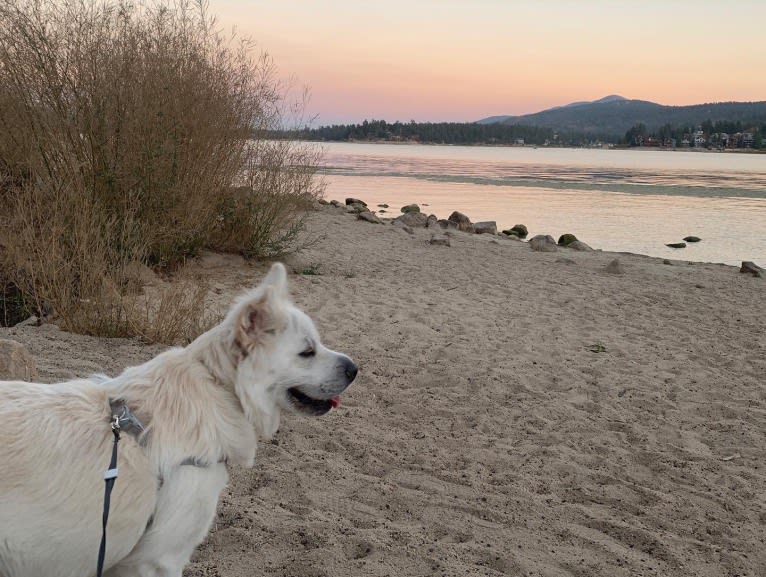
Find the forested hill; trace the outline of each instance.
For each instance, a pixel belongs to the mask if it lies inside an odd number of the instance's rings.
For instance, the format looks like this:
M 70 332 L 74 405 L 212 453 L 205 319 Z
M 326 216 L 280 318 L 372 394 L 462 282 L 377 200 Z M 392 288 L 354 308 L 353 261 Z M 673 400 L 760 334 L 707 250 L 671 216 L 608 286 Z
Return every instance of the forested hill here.
M 377 141 L 449 144 L 547 145 L 568 146 L 590 145 L 595 142 L 608 143 L 630 143 L 630 130 L 645 135 L 660 134 L 677 136 L 679 142 L 699 129 L 716 127 L 724 132 L 755 132 L 758 143 L 762 142 L 766 124 L 766 102 L 738 102 L 677 106 L 666 106 L 646 101 L 628 99 L 613 95 L 594 102 L 578 102 L 532 114 L 520 116 L 496 116 L 469 123 L 409 123 L 366 120 L 360 124 L 335 125 L 274 134 L 276 138 L 289 136 L 307 140 L 332 141 Z
M 548 109 L 537 113 L 519 116 L 495 116 L 478 121 L 479 124 L 529 125 L 550 128 L 562 133 L 577 133 L 596 136 L 610 140 L 618 140 L 633 126 L 643 123 L 649 131 L 654 131 L 665 125 L 682 126 L 697 126 L 706 121 L 714 122 L 721 121 L 738 122 L 746 127 L 760 125 L 766 122 L 766 101 L 756 102 L 735 102 L 713 103 L 685 106 L 666 106 L 647 101 L 626 99 L 618 96 L 610 96 L 597 101 L 573 103 L 569 105 Z

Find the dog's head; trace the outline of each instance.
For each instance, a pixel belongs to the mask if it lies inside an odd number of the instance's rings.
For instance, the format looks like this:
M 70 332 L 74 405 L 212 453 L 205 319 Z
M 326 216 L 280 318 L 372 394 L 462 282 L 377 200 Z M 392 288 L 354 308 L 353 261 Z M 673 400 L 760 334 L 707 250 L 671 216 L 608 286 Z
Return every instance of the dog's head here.
M 234 340 L 232 344 L 238 358 L 235 390 L 248 417 L 265 437 L 271 437 L 278 429 L 280 409 L 314 416 L 323 415 L 339 404 L 339 396 L 356 377 L 357 367 L 347 356 L 322 346 L 318 332 L 311 319 L 291 302 L 287 288 L 287 275 L 283 265 L 276 263 L 258 287 L 249 293 L 234 306 L 225 321 L 233 331 Z

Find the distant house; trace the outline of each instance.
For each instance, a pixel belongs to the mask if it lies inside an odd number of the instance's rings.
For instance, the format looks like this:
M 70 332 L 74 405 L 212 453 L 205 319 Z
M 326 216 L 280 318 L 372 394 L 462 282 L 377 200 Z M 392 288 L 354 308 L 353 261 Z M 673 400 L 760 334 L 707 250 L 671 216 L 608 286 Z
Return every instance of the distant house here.
M 522 146 L 525 144 L 525 140 L 522 138 L 518 138 L 514 140 L 514 144 L 517 145 Z
M 754 144 L 754 134 L 750 132 L 745 132 L 741 134 L 740 143 L 740 147 L 745 148 L 752 148 Z

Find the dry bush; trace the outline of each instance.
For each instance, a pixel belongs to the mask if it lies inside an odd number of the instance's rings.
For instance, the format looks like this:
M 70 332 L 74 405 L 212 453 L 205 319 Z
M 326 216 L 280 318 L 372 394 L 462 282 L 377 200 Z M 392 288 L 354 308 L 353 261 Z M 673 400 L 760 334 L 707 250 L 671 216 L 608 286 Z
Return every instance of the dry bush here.
M 293 246 L 304 212 L 323 189 L 316 177 L 319 150 L 309 145 L 288 141 L 271 142 L 262 136 L 281 125 L 285 117 L 285 94 L 269 57 L 263 54 L 254 57 L 251 43 L 221 36 L 202 3 L 117 2 L 108 0 L 0 0 L 0 204 L 0 283 L 18 287 L 31 307 L 52 307 L 65 329 L 96 334 L 133 334 L 137 325 L 124 301 L 131 263 L 138 261 L 157 267 L 172 267 L 203 249 L 234 251 L 251 256 L 271 256 Z
M 182 271 L 168 283 L 164 283 L 158 288 L 153 288 L 142 294 L 122 300 L 131 308 L 127 316 L 130 320 L 130 333 L 140 337 L 146 341 L 180 345 L 187 344 L 219 322 L 223 316 L 223 311 L 210 306 L 207 299 L 208 285 L 205 279 Z

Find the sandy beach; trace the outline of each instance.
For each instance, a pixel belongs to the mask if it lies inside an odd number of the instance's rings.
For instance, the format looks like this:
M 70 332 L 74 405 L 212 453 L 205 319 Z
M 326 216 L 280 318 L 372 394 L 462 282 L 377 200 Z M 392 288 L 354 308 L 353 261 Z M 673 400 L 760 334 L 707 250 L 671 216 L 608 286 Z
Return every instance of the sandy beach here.
M 429 245 L 431 231 L 365 223 L 341 208 L 324 207 L 310 217 L 307 234 L 316 242 L 286 259 L 294 300 L 313 317 L 327 346 L 351 355 L 361 372 L 338 409 L 319 419 L 285 415 L 275 440 L 260 443 L 254 469 L 231 468 L 231 484 L 222 497 L 214 530 L 192 559 L 184 576 L 250 577 L 255 576 L 336 577 L 445 575 L 578 576 L 758 577 L 766 573 L 766 279 L 740 273 L 737 267 L 601 252 L 532 252 L 526 242 L 454 232 L 449 247 Z M 114 373 L 155 356 L 163 346 L 73 335 L 45 325 L 0 329 L 0 337 L 21 341 L 33 354 L 41 381 L 48 382 L 99 372 Z M 211 282 L 210 307 L 223 307 L 263 275 L 269 263 L 249 264 L 238 257 L 209 255 L 194 264 Z M 618 257 L 623 273 L 606 273 L 605 266 Z

